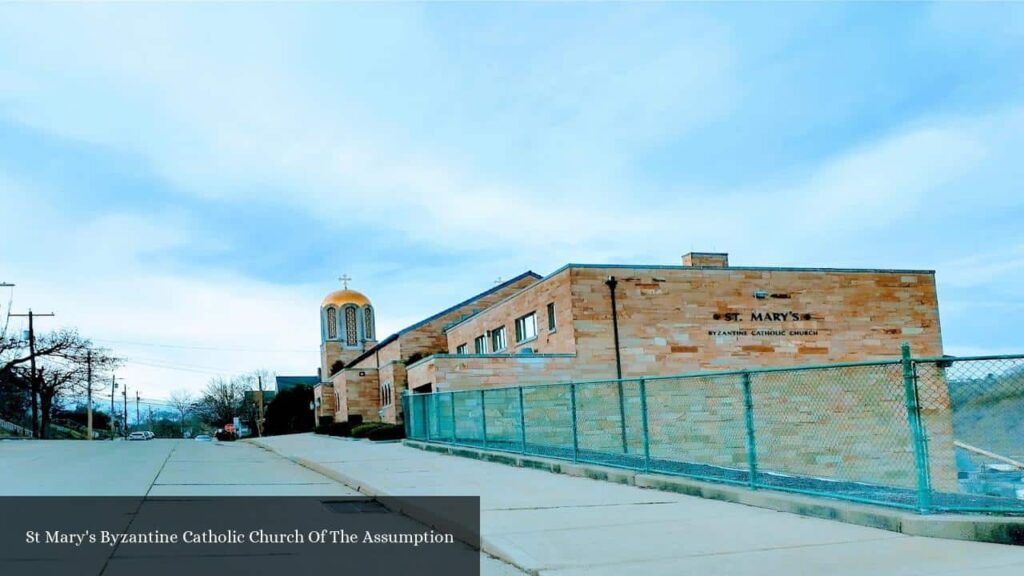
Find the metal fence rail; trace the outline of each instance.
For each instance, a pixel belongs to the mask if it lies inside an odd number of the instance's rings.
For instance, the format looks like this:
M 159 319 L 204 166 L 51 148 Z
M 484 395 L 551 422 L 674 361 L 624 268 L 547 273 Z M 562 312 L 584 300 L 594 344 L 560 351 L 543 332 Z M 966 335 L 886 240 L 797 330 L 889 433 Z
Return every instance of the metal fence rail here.
M 775 368 L 631 379 L 439 392 L 402 397 L 408 438 L 438 443 L 471 446 L 744 485 L 754 489 L 772 489 L 929 512 L 952 511 L 1024 514 L 1024 356 L 912 358 L 904 345 L 902 359 L 793 368 Z

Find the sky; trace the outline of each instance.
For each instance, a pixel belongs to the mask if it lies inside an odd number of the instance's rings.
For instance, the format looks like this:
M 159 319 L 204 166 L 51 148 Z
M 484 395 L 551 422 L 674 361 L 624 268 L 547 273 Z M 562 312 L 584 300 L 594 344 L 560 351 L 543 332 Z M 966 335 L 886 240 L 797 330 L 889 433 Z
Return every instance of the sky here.
M 0 291 L 0 310 L 55 312 L 37 323 L 40 330 L 71 326 L 126 360 L 117 376 L 145 398 L 164 398 L 174 389 L 200 390 L 211 377 L 264 369 L 277 374 L 314 374 L 319 361 L 319 303 L 345 273 L 376 307 L 378 335 L 388 334 L 528 269 L 546 275 L 567 262 L 673 264 L 687 251 L 729 251 L 732 265 L 934 269 L 937 276 L 945 351 L 955 355 L 1024 352 L 1024 65 L 1024 4 L 660 3 L 212 4 L 150 2 L 133 4 L 0 4 L 0 281 L 17 285 Z

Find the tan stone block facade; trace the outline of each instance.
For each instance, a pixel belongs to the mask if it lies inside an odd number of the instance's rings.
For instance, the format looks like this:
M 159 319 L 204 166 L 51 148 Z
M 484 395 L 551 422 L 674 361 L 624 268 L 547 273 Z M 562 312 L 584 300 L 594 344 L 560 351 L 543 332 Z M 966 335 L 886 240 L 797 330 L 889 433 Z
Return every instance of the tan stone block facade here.
M 409 367 L 409 386 L 453 390 L 615 378 L 616 357 L 609 278 L 615 276 L 620 356 L 624 378 L 898 358 L 901 342 L 909 342 L 917 356 L 940 356 L 942 349 L 934 276 L 931 272 L 809 269 L 728 268 L 725 255 L 690 254 L 690 266 L 665 267 L 569 266 L 447 331 L 449 353 L 496 328 L 504 325 L 511 355 L 439 356 Z M 757 423 L 765 441 L 764 465 L 795 473 L 912 487 L 913 459 L 899 367 L 888 366 L 754 376 L 753 393 Z M 738 376 L 652 381 L 649 390 L 652 457 L 678 457 L 709 464 L 743 468 L 747 459 Z M 602 385 L 577 386 L 578 431 L 581 449 L 622 450 L 622 423 L 617 389 Z M 948 393 L 941 381 L 931 380 L 921 394 L 931 401 L 921 409 L 927 426 L 934 485 L 950 490 L 956 487 Z M 527 389 L 527 441 L 564 446 L 571 427 L 567 386 Z M 486 401 L 486 413 L 498 423 L 495 434 L 517 437 L 518 397 L 506 394 L 509 405 Z M 628 391 L 624 395 L 626 450 L 639 450 L 639 395 Z M 516 345 L 515 320 L 533 311 L 538 317 L 538 338 Z M 546 309 L 551 302 L 559 314 L 554 334 L 547 330 Z M 516 358 L 515 352 L 527 347 L 540 354 Z
M 350 414 L 357 414 L 367 421 L 382 421 L 395 423 L 401 420 L 401 394 L 408 388 L 405 365 L 410 359 L 445 352 L 447 347 L 446 327 L 462 318 L 484 309 L 516 293 L 537 281 L 539 277 L 531 273 L 527 273 L 413 326 L 403 330 L 362 353 L 346 355 L 346 368 L 332 377 L 335 389 L 344 393 L 337 404 L 336 421 L 347 421 Z M 390 388 L 393 401 L 385 405 L 380 404 L 385 397 L 383 389 L 386 385 Z M 326 342 L 325 349 L 336 342 Z

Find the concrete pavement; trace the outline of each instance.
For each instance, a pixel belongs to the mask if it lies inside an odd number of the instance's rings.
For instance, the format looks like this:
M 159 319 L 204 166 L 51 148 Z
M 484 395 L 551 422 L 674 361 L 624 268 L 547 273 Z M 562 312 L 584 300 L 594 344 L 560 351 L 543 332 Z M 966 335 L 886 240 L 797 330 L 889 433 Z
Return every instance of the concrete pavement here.
M 480 495 L 482 509 L 481 528 L 484 550 L 534 574 L 555 575 L 642 573 L 646 575 L 715 575 L 826 574 L 836 576 L 874 574 L 890 575 L 1005 576 L 1024 574 L 1024 548 L 997 544 L 931 539 L 734 504 L 421 451 L 396 443 L 382 444 L 311 435 L 297 435 L 261 439 L 257 443 L 372 495 Z
M 354 491 L 334 481 L 266 451 L 245 443 L 233 442 L 227 443 L 156 439 L 142 442 L 106 441 L 16 441 L 0 442 L 0 461 L 5 472 L 0 479 L 0 495 L 90 495 L 99 496 L 258 495 L 262 496 L 311 495 L 353 495 Z

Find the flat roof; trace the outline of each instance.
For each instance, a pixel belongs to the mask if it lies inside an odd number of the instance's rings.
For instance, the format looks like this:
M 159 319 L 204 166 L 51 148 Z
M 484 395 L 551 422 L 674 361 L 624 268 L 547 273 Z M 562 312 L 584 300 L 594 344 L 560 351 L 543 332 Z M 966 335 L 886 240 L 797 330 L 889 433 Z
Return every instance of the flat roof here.
M 815 267 L 774 267 L 742 266 L 662 265 L 614 264 L 591 264 L 571 263 L 563 266 L 554 272 L 549 277 L 569 268 L 605 268 L 628 269 L 697 270 L 727 271 L 731 270 L 748 271 L 770 271 L 807 272 L 858 273 L 883 273 L 906 274 L 935 274 L 934 270 L 891 269 L 877 268 L 837 268 Z
M 870 268 L 835 268 L 813 267 L 768 267 L 746 266 L 716 266 L 682 265 L 617 264 L 598 264 L 568 263 L 534 283 L 511 295 L 447 327 L 445 332 L 455 328 L 473 318 L 490 310 L 498 307 L 522 293 L 539 285 L 565 271 L 573 268 L 586 269 L 620 269 L 721 271 L 719 272 L 738 271 L 786 272 L 858 273 L 920 274 L 935 274 L 934 270 L 888 269 Z

